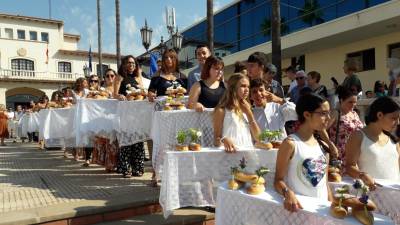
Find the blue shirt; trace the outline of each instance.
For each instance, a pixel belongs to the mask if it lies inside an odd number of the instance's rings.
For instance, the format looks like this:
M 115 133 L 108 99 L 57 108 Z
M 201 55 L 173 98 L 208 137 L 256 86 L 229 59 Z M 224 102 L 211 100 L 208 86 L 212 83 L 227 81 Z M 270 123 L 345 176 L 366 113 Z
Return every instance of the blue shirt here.
M 201 69 L 199 65 L 197 67 L 188 74 L 188 80 L 187 89 L 189 93 L 191 88 L 194 84 L 195 83 L 200 80 L 201 74 Z

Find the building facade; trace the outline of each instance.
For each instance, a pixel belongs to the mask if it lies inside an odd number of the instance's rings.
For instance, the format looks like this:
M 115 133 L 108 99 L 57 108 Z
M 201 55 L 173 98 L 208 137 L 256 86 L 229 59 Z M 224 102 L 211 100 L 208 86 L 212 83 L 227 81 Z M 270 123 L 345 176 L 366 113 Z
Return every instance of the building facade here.
M 376 80 L 388 81 L 388 69 L 386 65 L 387 57 L 400 57 L 400 5 L 400 1 L 396 0 L 297 0 L 281 0 L 281 20 L 283 69 L 291 64 L 299 67 L 307 72 L 315 70 L 321 73 L 322 77 L 321 83 L 332 88 L 330 77 L 336 77 L 340 84 L 345 76 L 342 68 L 344 60 L 348 58 L 355 58 L 359 63 L 359 70 L 358 74 L 361 78 L 364 91 L 373 89 L 373 85 Z M 250 54 L 256 51 L 262 51 L 271 56 L 271 0 L 243 0 L 233 2 L 215 13 L 214 20 L 214 41 L 220 43 L 214 52 L 218 56 L 223 57 L 226 66 L 225 73 L 229 75 L 233 70 L 233 64 L 237 61 L 245 61 Z M 183 31 L 184 43 L 196 41 L 206 43 L 206 21 L 203 19 Z M 185 45 L 180 54 L 181 61 L 187 60 L 189 65 L 196 64 L 193 49 L 189 44 L 190 51 L 185 51 Z M 288 85 L 288 80 L 283 79 L 283 83 Z
M 37 101 L 39 97 L 45 94 L 50 98 L 53 92 L 67 86 L 72 86 L 76 79 L 85 75 L 84 67 L 88 66 L 88 61 L 89 51 L 78 50 L 79 35 L 64 33 L 63 21 L 15 15 L 0 14 L 0 104 L 7 104 L 7 107 L 14 107 L 18 104 L 26 105 L 31 100 Z M 116 56 L 111 54 L 102 54 L 103 58 L 103 68 L 111 68 L 116 69 Z M 99 68 L 97 53 L 92 53 L 92 63 L 93 71 L 89 74 L 98 74 Z

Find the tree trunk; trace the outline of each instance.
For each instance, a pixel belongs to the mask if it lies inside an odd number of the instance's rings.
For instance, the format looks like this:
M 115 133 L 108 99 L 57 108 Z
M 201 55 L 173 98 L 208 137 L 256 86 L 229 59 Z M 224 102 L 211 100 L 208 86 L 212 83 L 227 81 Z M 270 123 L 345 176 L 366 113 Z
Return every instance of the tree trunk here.
M 98 29 L 98 48 L 99 66 L 99 71 L 96 72 L 99 74 L 97 74 L 102 80 L 104 79 L 103 75 L 102 58 L 102 51 L 101 44 L 102 40 L 101 35 L 101 17 L 100 4 L 100 0 L 97 0 L 97 11 Z
M 121 59 L 120 44 L 120 2 L 119 0 L 115 0 L 116 16 L 116 45 L 117 63 L 117 67 L 118 69 L 121 63 Z
M 272 46 L 272 63 L 276 66 L 277 70 L 277 75 L 276 73 L 275 79 L 280 83 L 282 83 L 281 62 L 281 28 L 280 7 L 280 0 L 272 0 L 272 11 L 271 30 L 272 39 L 271 37 Z
M 207 0 L 207 34 L 208 46 L 210 50 L 211 54 L 215 53 L 214 52 L 214 27 L 213 8 L 213 0 Z

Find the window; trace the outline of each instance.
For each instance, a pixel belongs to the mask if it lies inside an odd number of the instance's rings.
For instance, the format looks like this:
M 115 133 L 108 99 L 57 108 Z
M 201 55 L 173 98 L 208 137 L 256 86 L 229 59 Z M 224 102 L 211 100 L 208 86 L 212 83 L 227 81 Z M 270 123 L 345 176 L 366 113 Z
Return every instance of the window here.
M 34 71 L 34 62 L 32 60 L 24 59 L 12 59 L 11 62 L 11 69 L 14 70 L 27 70 Z
M 5 28 L 5 38 L 12 39 L 13 39 L 13 29 L 11 28 Z
M 291 60 L 291 66 L 293 66 L 297 69 L 300 70 L 305 70 L 305 55 L 302 55 L 298 57 L 292 57 Z
M 41 41 L 45 42 L 49 42 L 49 34 L 45 32 L 41 32 Z
M 391 57 L 400 58 L 400 41 L 399 43 L 395 43 L 388 46 L 389 50 L 389 57 Z
M 98 63 L 96 66 L 97 75 L 100 76 L 105 75 L 105 71 L 109 68 L 109 66 L 105 64 L 103 64 L 102 69 L 102 74 L 100 74 L 100 66 Z
M 37 38 L 37 32 L 35 31 L 31 31 L 29 32 L 30 36 L 30 40 L 35 40 L 36 42 Z
M 20 39 L 25 40 L 25 30 L 17 30 L 17 38 Z
M 65 73 L 70 73 L 72 72 L 71 67 L 71 63 L 69 62 L 58 62 L 58 72 Z
M 375 70 L 375 49 L 374 48 L 361 51 L 360 51 L 347 54 L 347 59 L 349 59 L 353 60 L 357 62 L 358 71 L 357 72 L 372 70 Z

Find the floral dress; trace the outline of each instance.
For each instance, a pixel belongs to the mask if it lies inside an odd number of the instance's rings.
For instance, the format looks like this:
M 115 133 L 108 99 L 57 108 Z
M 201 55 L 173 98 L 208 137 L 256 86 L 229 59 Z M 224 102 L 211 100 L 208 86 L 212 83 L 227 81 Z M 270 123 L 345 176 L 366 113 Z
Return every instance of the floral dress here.
M 355 131 L 357 131 L 363 128 L 363 123 L 360 119 L 358 115 L 355 111 L 351 111 L 345 115 L 341 115 L 340 117 L 339 126 L 339 130 L 337 133 L 337 117 L 335 121 L 329 129 L 329 134 L 330 140 L 334 143 L 335 143 L 339 151 L 339 159 L 343 161 L 344 161 L 345 157 L 345 146 L 351 134 Z M 338 134 L 338 143 L 336 144 L 336 134 Z

